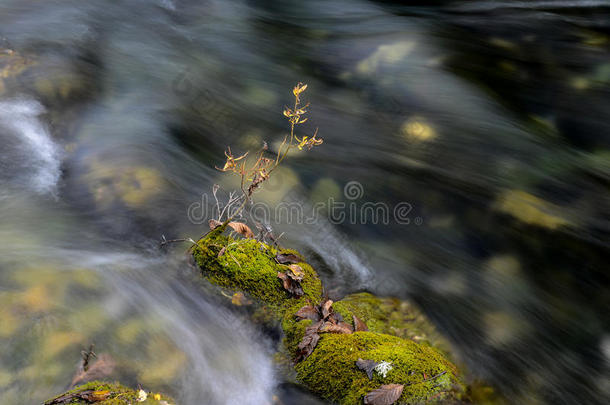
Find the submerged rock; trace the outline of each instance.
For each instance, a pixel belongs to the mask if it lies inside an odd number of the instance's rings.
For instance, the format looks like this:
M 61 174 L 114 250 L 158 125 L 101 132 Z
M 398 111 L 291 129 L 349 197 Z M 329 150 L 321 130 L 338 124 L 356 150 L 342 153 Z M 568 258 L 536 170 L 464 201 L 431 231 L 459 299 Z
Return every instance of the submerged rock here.
M 12 89 L 14 83 L 24 71 L 30 67 L 35 65 L 36 61 L 30 57 L 17 52 L 13 50 L 0 47 L 0 96 L 8 89 Z
M 223 229 L 218 227 L 192 247 L 192 254 L 202 273 L 212 284 L 242 292 L 262 303 L 276 320 L 280 321 L 284 336 L 281 353 L 294 367 L 297 381 L 321 397 L 343 404 L 361 404 L 366 395 L 384 385 L 396 384 L 404 386 L 399 397 L 394 403 L 401 404 L 440 402 L 459 399 L 466 395 L 459 371 L 435 345 L 445 350 L 441 337 L 415 308 L 392 299 L 380 299 L 366 293 L 354 294 L 334 303 L 324 299 L 322 284 L 315 270 L 295 251 L 281 250 L 253 239 L 235 240 L 222 234 Z M 289 264 L 281 264 L 287 257 L 304 272 L 299 283 L 303 293 L 295 293 L 298 289 L 287 288 L 277 274 L 288 272 Z M 370 360 L 370 364 L 383 365 L 369 377 L 368 373 L 357 365 L 358 360 Z M 369 331 L 356 326 L 361 320 Z M 304 316 L 294 316 L 298 312 Z

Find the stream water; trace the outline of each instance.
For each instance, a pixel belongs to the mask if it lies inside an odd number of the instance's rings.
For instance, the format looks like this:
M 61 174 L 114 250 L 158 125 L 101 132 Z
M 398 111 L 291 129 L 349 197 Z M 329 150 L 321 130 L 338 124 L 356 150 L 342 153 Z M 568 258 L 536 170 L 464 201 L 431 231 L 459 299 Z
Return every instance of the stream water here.
M 514 404 L 602 404 L 610 402 L 609 254 L 610 208 L 610 9 L 607 1 L 467 1 L 409 2 L 338 0 L 297 2 L 190 0 L 75 1 L 0 0 L 0 404 L 36 404 L 68 388 L 83 349 L 95 342 L 97 352 L 110 354 L 119 364 L 119 380 L 166 392 L 183 404 L 271 404 L 274 394 L 284 404 L 323 403 L 282 379 L 273 368 L 274 340 L 212 296 L 183 256 L 188 244 L 159 249 L 160 238 L 196 237 L 205 232 L 206 220 L 214 214 L 213 183 L 230 191 L 236 181 L 213 168 L 224 164 L 223 151 L 228 144 L 238 153 L 259 147 L 265 140 L 273 150 L 288 130 L 281 109 L 291 101 L 291 88 L 298 80 L 309 84 L 305 97 L 311 104 L 309 132 L 317 127 L 325 143 L 312 151 L 293 155 L 256 199 L 265 218 L 285 245 L 300 248 L 320 272 L 333 296 L 362 290 L 414 300 L 452 342 L 469 379 L 483 379 Z

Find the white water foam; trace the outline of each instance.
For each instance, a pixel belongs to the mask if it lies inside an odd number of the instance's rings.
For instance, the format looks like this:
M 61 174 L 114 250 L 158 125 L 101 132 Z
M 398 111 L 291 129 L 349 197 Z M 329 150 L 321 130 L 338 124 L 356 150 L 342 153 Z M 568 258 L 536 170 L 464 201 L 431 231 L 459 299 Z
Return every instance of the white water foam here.
M 256 405 L 270 403 L 277 383 L 271 360 L 271 351 L 265 339 L 250 325 L 241 320 L 229 311 L 210 302 L 202 292 L 191 288 L 179 281 L 164 277 L 165 273 L 182 265 L 163 258 L 150 258 L 136 254 L 80 252 L 62 250 L 63 259 L 69 258 L 80 266 L 97 269 L 112 293 L 107 298 L 105 306 L 112 316 L 120 320 L 124 314 L 138 312 L 142 317 L 156 319 L 165 326 L 165 333 L 189 359 L 177 389 L 180 402 L 185 404 Z
M 13 183 L 17 183 L 41 194 L 54 193 L 58 181 L 60 177 L 60 155 L 58 146 L 52 141 L 48 128 L 38 117 L 45 112 L 43 106 L 37 101 L 30 99 L 15 99 L 6 101 L 0 101 L 0 140 L 4 145 L 0 153 L 0 164 L 4 173 L 0 173 L 0 179 Z

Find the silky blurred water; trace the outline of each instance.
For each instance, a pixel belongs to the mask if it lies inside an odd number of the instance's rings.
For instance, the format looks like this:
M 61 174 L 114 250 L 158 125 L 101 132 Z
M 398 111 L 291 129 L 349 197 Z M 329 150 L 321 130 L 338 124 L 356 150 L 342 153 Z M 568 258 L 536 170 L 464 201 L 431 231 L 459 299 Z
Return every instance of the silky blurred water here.
M 480 378 L 496 387 L 512 404 L 607 404 L 610 394 L 608 246 L 610 223 L 610 8 L 605 1 L 441 1 L 437 2 L 345 1 L 272 2 L 264 1 L 56 1 L 1 0 L 0 13 L 0 404 L 39 403 L 68 387 L 84 348 L 95 342 L 97 353 L 108 353 L 120 362 L 120 380 L 168 393 L 184 404 L 270 404 L 275 394 L 284 405 L 319 402 L 283 380 L 273 366 L 274 339 L 210 295 L 184 257 L 185 245 L 158 250 L 160 238 L 198 237 L 207 226 L 190 221 L 186 211 L 206 195 L 204 214 L 211 214 L 213 183 L 229 189 L 236 183 L 218 171 L 227 144 L 240 153 L 268 142 L 273 150 L 288 130 L 281 112 L 298 80 L 309 84 L 306 96 L 311 106 L 306 132 L 317 128 L 325 143 L 311 152 L 295 154 L 256 200 L 273 206 L 282 200 L 297 203 L 307 212 L 330 198 L 348 205 L 409 203 L 408 222 L 336 221 L 325 211 L 308 224 L 276 217 L 268 220 L 285 245 L 299 247 L 320 271 L 330 292 L 336 295 L 363 290 L 415 300 L 453 343 L 470 380 Z M 343 193 L 349 181 L 363 186 L 357 199 Z

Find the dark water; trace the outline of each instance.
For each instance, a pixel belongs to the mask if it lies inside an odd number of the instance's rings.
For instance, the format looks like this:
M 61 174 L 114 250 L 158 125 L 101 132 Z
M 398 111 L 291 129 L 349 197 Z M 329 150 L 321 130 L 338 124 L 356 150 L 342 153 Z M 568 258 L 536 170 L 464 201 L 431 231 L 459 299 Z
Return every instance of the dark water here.
M 272 365 L 273 341 L 207 295 L 182 256 L 182 246 L 164 253 L 156 248 L 161 237 L 198 237 L 206 225 L 193 223 L 212 215 L 211 187 L 216 182 L 229 189 L 237 183 L 213 168 L 222 164 L 226 145 L 240 151 L 257 148 L 264 140 L 275 148 L 288 128 L 280 112 L 297 80 L 310 84 L 306 96 L 312 105 L 309 131 L 318 126 L 325 143 L 314 151 L 294 155 L 256 200 L 271 206 L 281 201 L 298 203 L 307 214 L 321 201 L 327 208 L 310 221 L 278 214 L 268 219 L 285 244 L 300 247 L 322 272 L 334 295 L 363 289 L 415 300 L 453 343 L 471 378 L 482 378 L 497 387 L 512 404 L 604 404 L 610 397 L 610 358 L 608 254 L 610 222 L 610 7 L 606 1 L 466 1 L 420 2 L 310 1 L 306 2 L 137 0 L 106 2 L 4 0 L 0 2 L 0 138 L 0 404 L 36 403 L 64 389 L 71 379 L 82 348 L 95 341 L 97 349 L 121 360 L 121 379 L 171 393 L 184 404 L 268 404 L 275 393 L 286 405 L 318 402 L 280 380 Z M 392 212 L 387 223 L 359 217 L 365 203 L 385 204 Z M 346 204 L 331 216 L 328 198 Z M 405 208 L 397 222 L 394 207 Z

